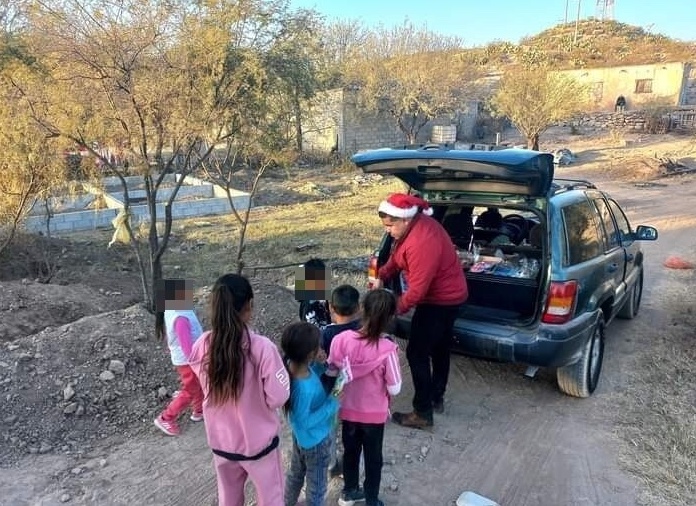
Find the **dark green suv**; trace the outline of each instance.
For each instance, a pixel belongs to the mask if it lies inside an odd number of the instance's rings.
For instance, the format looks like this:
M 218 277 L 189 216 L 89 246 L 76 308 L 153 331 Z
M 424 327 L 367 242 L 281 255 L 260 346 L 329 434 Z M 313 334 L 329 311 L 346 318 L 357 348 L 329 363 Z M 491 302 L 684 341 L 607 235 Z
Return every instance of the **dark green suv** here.
M 501 361 L 522 363 L 533 367 L 556 367 L 558 384 L 563 393 L 586 398 L 596 389 L 602 366 L 605 328 L 615 317 L 634 318 L 639 311 L 643 283 L 643 255 L 639 241 L 658 239 L 657 229 L 649 226 L 632 227 L 618 203 L 587 181 L 554 179 L 554 162 L 552 154 L 516 149 L 492 151 L 455 150 L 441 145 L 376 150 L 355 155 L 352 160 L 365 172 L 396 176 L 408 185 L 411 191 L 429 200 L 435 216 L 450 234 L 459 254 L 469 287 L 469 299 L 462 305 L 454 327 L 453 348 L 468 355 Z M 378 268 L 388 260 L 392 238 L 387 233 L 370 261 L 369 276 L 374 279 Z M 408 339 L 411 313 L 398 318 L 395 332 L 400 337 Z M 398 279 L 387 285 L 399 294 L 402 285 Z

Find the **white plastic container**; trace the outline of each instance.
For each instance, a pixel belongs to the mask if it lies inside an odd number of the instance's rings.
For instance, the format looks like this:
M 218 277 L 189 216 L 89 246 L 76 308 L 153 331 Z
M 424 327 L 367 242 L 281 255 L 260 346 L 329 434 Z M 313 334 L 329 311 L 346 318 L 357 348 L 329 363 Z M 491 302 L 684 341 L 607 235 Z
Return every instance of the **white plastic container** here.
M 482 496 L 470 491 L 467 491 L 462 493 L 459 497 L 456 502 L 456 506 L 501 506 L 492 500 Z
M 456 139 L 457 128 L 456 125 L 434 125 L 432 128 L 431 141 L 437 143 L 455 143 Z

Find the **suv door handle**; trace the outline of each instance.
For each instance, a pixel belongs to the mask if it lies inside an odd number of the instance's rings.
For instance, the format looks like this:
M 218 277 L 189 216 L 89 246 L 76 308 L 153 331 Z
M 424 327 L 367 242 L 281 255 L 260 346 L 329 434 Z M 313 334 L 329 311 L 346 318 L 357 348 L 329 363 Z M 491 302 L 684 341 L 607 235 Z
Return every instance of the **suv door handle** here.
M 618 268 L 618 264 L 616 263 L 611 263 L 613 264 L 609 264 L 607 268 L 607 271 L 611 273 L 611 272 L 615 272 Z
M 628 253 L 626 259 L 628 263 L 633 262 L 635 257 L 634 254 L 630 253 Z

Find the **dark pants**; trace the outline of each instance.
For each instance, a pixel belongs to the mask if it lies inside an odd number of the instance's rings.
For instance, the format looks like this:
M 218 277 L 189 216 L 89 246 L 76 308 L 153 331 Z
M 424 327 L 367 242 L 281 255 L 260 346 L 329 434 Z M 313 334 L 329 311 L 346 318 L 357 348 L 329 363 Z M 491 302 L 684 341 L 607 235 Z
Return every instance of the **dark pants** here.
M 453 327 L 458 311 L 459 305 L 450 306 L 426 304 L 421 304 L 416 307 L 411 323 L 411 332 L 407 345 L 406 354 L 410 368 L 415 390 L 413 401 L 413 408 L 421 416 L 432 417 L 433 402 L 443 399 L 448 381 L 450 365 L 450 347 Z
M 371 424 L 347 421 L 342 421 L 342 440 L 344 449 L 343 460 L 344 492 L 356 491 L 359 487 L 359 469 L 361 452 L 364 453 L 365 478 L 363 486 L 367 506 L 377 503 L 380 486 L 383 461 L 382 449 L 385 424 Z

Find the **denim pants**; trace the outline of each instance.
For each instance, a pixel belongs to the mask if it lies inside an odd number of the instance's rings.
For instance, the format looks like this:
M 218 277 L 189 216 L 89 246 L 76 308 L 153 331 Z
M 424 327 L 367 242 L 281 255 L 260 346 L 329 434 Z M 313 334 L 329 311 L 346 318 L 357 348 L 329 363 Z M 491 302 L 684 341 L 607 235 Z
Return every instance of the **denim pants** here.
M 343 464 L 344 486 L 344 492 L 356 491 L 359 487 L 360 463 L 361 452 L 364 455 L 365 477 L 363 487 L 367 506 L 377 503 L 381 480 L 381 474 L 383 463 L 383 455 L 382 450 L 385 425 L 354 422 L 343 420 L 342 425 L 342 440 L 344 448 Z
M 303 485 L 306 479 L 305 500 L 306 506 L 324 506 L 328 485 L 328 469 L 333 457 L 331 450 L 333 434 L 329 434 L 321 443 L 309 449 L 304 449 L 299 446 L 294 436 L 290 468 L 286 477 L 285 484 L 284 500 L 285 506 L 295 506 L 299 497 Z
M 416 308 L 411 323 L 411 334 L 407 344 L 406 353 L 411 372 L 415 392 L 413 400 L 413 408 L 421 416 L 432 417 L 433 402 L 442 400 L 445 393 L 448 381 L 450 366 L 450 347 L 453 326 L 458 312 L 458 305 L 447 306 L 443 305 L 419 304 Z

